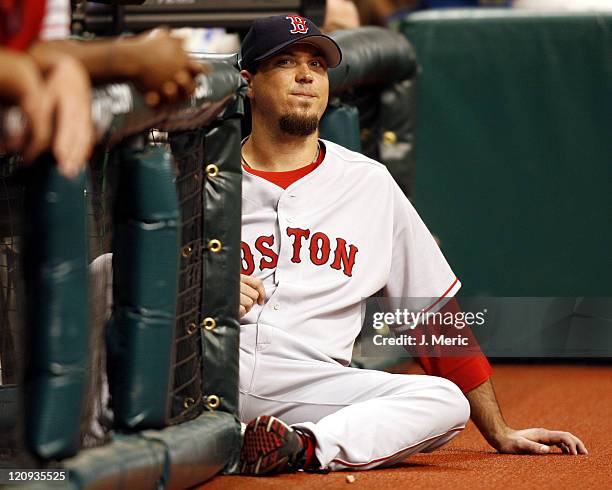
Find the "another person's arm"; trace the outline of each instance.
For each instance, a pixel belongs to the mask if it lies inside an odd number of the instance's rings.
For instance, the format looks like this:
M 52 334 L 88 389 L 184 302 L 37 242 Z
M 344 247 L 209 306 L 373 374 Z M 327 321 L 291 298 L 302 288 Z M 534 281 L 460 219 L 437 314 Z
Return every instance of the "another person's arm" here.
M 5 47 L 12 51 L 3 51 L 0 72 L 3 99 L 9 105 L 18 105 L 28 119 L 28 142 L 19 137 L 5 143 L 9 150 L 22 153 L 26 164 L 31 162 L 44 150 L 51 149 L 56 159 L 59 172 L 69 178 L 82 171 L 91 152 L 94 140 L 90 114 L 91 101 L 89 76 L 80 63 L 66 54 L 41 53 L 35 57 L 24 53 L 36 43 L 45 19 L 45 0 L 25 0 L 21 2 L 10 2 L 2 11 L 3 15 L 17 12 L 16 16 L 20 21 L 19 30 L 8 33 L 0 22 L 0 37 Z
M 163 102 L 174 102 L 190 95 L 195 87 L 195 77 L 204 70 L 202 65 L 191 60 L 187 52 L 182 48 L 182 40 L 172 37 L 166 29 L 157 29 L 140 35 L 96 41 L 85 41 L 63 40 L 37 43 L 29 50 L 33 57 L 42 65 L 60 56 L 67 54 L 79 60 L 86 69 L 94 83 L 130 81 L 145 94 L 147 102 L 153 106 Z
M 63 40 L 37 42 L 30 47 L 29 53 L 46 79 L 46 86 L 54 116 L 55 130 L 52 140 L 52 150 L 58 162 L 58 169 L 64 175 L 70 177 L 76 175 L 83 168 L 91 153 L 94 142 L 94 132 L 91 120 L 91 81 L 98 83 L 117 81 L 131 81 L 144 93 L 148 103 L 155 106 L 162 102 L 173 102 L 189 96 L 195 88 L 195 76 L 203 71 L 202 66 L 192 61 L 182 47 L 181 41 L 173 38 L 164 30 L 157 30 L 142 35 L 109 40 L 86 42 Z
M 48 60 L 41 66 L 36 60 L 25 54 L 2 49 L 0 56 L 0 96 L 5 100 L 7 105 L 18 105 L 26 116 L 29 128 L 28 141 L 7 141 L 6 146 L 10 151 L 21 152 L 25 163 L 29 164 L 44 150 L 51 149 L 56 159 L 59 173 L 71 179 L 84 168 L 91 153 L 94 142 L 94 133 L 90 115 L 91 105 L 91 93 L 89 77 L 79 62 L 67 55 L 57 56 L 52 61 Z

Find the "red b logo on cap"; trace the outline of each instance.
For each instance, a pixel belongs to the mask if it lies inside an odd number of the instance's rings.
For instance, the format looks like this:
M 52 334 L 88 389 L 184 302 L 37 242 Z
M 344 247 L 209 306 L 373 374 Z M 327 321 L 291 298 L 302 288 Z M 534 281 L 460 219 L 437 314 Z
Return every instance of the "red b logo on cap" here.
M 295 15 L 291 15 L 286 17 L 286 19 L 290 20 L 292 24 L 292 29 L 289 33 L 296 34 L 306 34 L 308 31 L 308 27 L 306 24 L 306 20 L 302 17 Z

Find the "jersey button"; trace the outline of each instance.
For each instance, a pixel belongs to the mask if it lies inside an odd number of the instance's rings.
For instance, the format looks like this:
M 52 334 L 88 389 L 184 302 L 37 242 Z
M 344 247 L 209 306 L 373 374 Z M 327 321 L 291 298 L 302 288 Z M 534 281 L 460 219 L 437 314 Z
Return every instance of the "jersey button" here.
M 273 309 L 275 310 L 279 310 L 280 308 L 280 304 L 277 303 L 273 305 Z

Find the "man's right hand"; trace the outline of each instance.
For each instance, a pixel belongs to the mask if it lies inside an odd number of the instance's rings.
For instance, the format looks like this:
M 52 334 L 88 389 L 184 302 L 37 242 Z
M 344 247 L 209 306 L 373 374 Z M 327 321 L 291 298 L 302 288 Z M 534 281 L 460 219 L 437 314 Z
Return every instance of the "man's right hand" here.
M 255 303 L 263 305 L 265 301 L 265 290 L 261 280 L 247 275 L 241 274 L 240 277 L 240 303 L 239 314 L 240 318 L 246 315 L 252 308 Z
M 182 40 L 171 36 L 167 29 L 155 29 L 155 30 L 129 38 L 122 38 L 117 42 L 124 43 L 130 46 L 131 55 L 127 61 L 134 67 L 133 80 L 137 88 L 142 91 L 148 104 L 154 106 L 164 102 L 172 103 L 189 96 L 195 89 L 195 77 L 206 71 L 203 65 L 192 60 L 184 49 Z

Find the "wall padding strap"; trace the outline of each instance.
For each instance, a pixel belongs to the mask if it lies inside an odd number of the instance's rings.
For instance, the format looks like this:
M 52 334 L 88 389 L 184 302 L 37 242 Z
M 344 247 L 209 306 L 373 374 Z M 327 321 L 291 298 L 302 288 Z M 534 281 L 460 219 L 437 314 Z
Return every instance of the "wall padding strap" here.
M 169 154 L 160 148 L 149 147 L 145 150 L 125 147 L 122 151 L 115 208 L 115 225 L 113 265 L 114 311 L 107 329 L 108 366 L 111 401 L 117 427 L 132 429 L 158 428 L 164 425 L 167 416 L 177 287 L 179 210 L 173 178 L 174 173 Z
M 88 358 L 88 294 L 85 178 L 83 174 L 73 179 L 67 179 L 59 175 L 52 157 L 45 155 L 27 171 L 26 200 L 24 222 L 24 274 L 26 293 L 25 361 L 24 398 L 26 443 L 29 451 L 44 459 L 58 459 L 75 454 L 79 446 L 79 426 L 83 401 L 84 381 Z
M 240 158 L 241 136 L 240 122 L 243 112 L 242 98 L 238 97 L 227 107 L 221 117 L 207 129 L 204 138 L 204 163 L 206 178 L 203 200 L 203 276 L 201 324 L 202 328 L 203 390 L 204 400 L 209 409 L 216 409 L 235 414 L 238 406 L 239 344 L 239 323 L 238 319 L 240 268 L 241 213 L 241 186 L 242 178 Z

